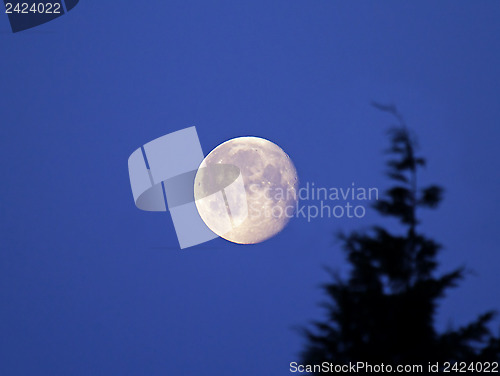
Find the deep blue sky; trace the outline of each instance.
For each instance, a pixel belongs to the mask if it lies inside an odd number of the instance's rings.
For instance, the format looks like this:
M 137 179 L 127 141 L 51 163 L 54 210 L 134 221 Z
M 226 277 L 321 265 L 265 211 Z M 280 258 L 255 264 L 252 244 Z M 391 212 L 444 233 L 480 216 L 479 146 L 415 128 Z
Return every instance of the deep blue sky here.
M 138 146 L 167 133 L 195 124 L 205 153 L 227 139 L 244 135 L 262 136 L 279 144 L 293 159 L 301 181 L 326 186 L 386 186 L 382 151 L 388 144 L 383 132 L 392 119 L 369 106 L 371 100 L 396 103 L 418 135 L 429 165 L 420 179 L 444 185 L 447 194 L 440 210 L 425 213 L 423 229 L 443 243 L 442 271 L 464 264 L 473 271 L 461 287 L 448 295 L 437 318 L 438 325 L 463 324 L 485 309 L 500 308 L 499 240 L 500 182 L 498 149 L 500 109 L 500 3 L 495 1 L 385 2 L 315 1 L 180 1 L 147 2 L 81 2 L 70 14 L 31 30 L 12 35 L 6 16 L 0 17 L 1 62 L 0 146 L 0 375 L 285 375 L 303 345 L 293 327 L 324 316 L 317 304 L 324 297 L 317 285 L 327 280 L 322 264 L 344 271 L 348 266 L 332 235 L 335 231 L 364 228 L 381 220 L 370 210 L 363 221 L 324 219 L 309 223 L 297 218 L 277 237 L 256 246 L 238 246 L 220 239 L 180 252 L 169 214 L 141 212 L 134 205 L 128 179 L 127 158 Z

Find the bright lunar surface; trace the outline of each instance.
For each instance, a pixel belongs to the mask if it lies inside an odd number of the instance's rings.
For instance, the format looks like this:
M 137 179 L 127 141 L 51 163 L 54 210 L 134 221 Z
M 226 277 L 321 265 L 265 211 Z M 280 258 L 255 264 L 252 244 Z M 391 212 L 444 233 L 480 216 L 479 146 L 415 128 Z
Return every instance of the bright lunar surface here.
M 274 236 L 282 230 L 294 214 L 297 202 L 298 179 L 295 167 L 286 153 L 275 144 L 263 138 L 251 137 L 239 137 L 225 142 L 218 146 L 207 155 L 199 168 L 195 178 L 194 187 L 195 203 L 201 217 L 208 227 L 219 236 L 232 242 L 243 244 L 259 243 Z

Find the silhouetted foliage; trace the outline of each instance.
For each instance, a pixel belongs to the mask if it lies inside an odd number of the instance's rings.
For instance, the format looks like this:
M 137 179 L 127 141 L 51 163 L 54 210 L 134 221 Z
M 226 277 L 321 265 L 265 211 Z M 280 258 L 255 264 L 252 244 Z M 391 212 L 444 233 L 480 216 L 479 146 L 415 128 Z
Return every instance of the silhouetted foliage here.
M 327 311 L 327 320 L 313 323 L 313 328 L 303 330 L 308 342 L 302 358 L 304 364 L 320 364 L 325 361 L 340 364 L 360 361 L 375 364 L 425 364 L 429 362 L 496 361 L 500 360 L 500 340 L 489 331 L 488 324 L 495 314 L 491 312 L 482 315 L 468 325 L 439 333 L 435 330 L 434 319 L 439 299 L 443 297 L 446 290 L 453 287 L 464 277 L 464 270 L 460 268 L 436 277 L 436 256 L 442 246 L 418 231 L 417 208 L 436 208 L 442 198 L 443 189 L 436 185 L 420 188 L 417 183 L 417 171 L 426 164 L 424 159 L 416 155 L 416 141 L 394 106 L 387 106 L 374 103 L 376 108 L 390 113 L 398 119 L 399 124 L 389 130 L 390 143 L 387 176 L 395 183 L 374 206 L 379 213 L 398 219 L 402 227 L 402 234 L 396 234 L 376 225 L 367 232 L 354 232 L 340 236 L 348 261 L 352 265 L 348 278 L 343 279 L 331 271 L 333 281 L 323 286 L 329 299 L 324 305 Z

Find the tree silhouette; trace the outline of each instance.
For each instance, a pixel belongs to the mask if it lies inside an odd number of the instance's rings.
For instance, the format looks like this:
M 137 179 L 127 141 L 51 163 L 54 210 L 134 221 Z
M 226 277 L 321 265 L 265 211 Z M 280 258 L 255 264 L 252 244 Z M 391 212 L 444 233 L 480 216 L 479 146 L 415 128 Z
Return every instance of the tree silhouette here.
M 500 339 L 492 334 L 487 325 L 495 315 L 493 311 L 481 315 L 473 322 L 465 326 L 440 333 L 435 329 L 434 318 L 439 301 L 447 289 L 455 287 L 464 276 L 464 269 L 460 268 L 439 276 L 435 276 L 437 264 L 436 255 L 442 246 L 418 231 L 417 208 L 436 208 L 441 200 L 443 191 L 439 186 L 433 185 L 422 188 L 417 184 L 417 171 L 425 165 L 425 159 L 417 156 L 415 139 L 395 107 L 372 103 L 377 109 L 393 114 L 400 123 L 389 130 L 390 144 L 387 175 L 394 184 L 374 206 L 380 214 L 398 219 L 403 231 L 399 235 L 376 225 L 366 232 L 355 232 L 339 235 L 351 267 L 349 278 L 343 279 L 330 270 L 332 281 L 323 286 L 329 300 L 324 305 L 327 311 L 327 320 L 313 323 L 312 328 L 303 329 L 307 343 L 302 355 L 303 364 L 320 364 L 325 361 L 337 364 L 362 361 L 374 364 L 427 364 L 431 362 L 449 362 L 498 361 L 500 357 Z

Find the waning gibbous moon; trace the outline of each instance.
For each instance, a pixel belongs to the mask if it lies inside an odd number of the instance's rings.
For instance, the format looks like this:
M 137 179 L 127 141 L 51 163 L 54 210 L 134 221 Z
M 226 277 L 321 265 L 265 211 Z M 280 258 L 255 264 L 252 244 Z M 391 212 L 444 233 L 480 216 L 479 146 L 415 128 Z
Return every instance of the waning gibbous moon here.
M 298 179 L 296 170 L 288 155 L 277 145 L 265 139 L 256 137 L 239 137 L 225 142 L 215 148 L 205 157 L 195 177 L 194 188 L 195 203 L 201 217 L 207 226 L 219 236 L 229 241 L 241 244 L 259 243 L 276 235 L 286 226 L 295 211 L 297 200 Z

